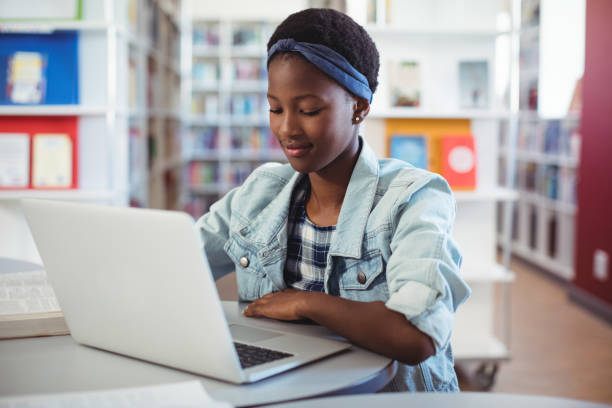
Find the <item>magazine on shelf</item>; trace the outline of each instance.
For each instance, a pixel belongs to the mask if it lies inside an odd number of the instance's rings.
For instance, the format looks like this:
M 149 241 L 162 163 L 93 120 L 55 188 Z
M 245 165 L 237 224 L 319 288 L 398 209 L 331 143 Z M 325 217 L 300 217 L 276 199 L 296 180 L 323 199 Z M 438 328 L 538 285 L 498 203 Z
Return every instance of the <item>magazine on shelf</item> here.
M 477 160 L 473 135 L 446 135 L 442 137 L 442 153 L 443 157 L 442 164 L 442 174 L 453 190 L 474 190 L 476 187 L 476 182 Z
M 30 162 L 30 136 L 26 133 L 0 133 L 0 189 L 19 188 L 28 188 L 30 180 L 29 174 Z
M 415 61 L 403 60 L 405 61 L 389 61 L 389 92 L 391 100 L 391 106 L 398 107 L 419 107 L 421 104 L 421 86 L 420 67 L 419 62 Z
M 427 136 L 423 134 L 394 134 L 390 136 L 389 145 L 389 156 L 409 163 L 416 167 L 424 169 L 429 169 L 429 141 Z
M 489 107 L 489 74 L 488 61 L 463 61 L 459 62 L 459 105 L 461 109 L 485 109 Z
M 42 133 L 33 135 L 32 146 L 32 188 L 70 188 L 73 184 L 73 147 L 71 137 L 67 134 L 47 134 Z

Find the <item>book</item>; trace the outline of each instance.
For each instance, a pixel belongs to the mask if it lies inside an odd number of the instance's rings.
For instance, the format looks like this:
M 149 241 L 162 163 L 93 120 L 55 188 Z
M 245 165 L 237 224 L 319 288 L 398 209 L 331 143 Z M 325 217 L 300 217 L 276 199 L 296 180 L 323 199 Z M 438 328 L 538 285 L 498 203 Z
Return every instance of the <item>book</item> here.
M 426 135 L 412 134 L 395 134 L 390 136 L 389 145 L 389 157 L 402 160 L 411 164 L 416 167 L 424 169 L 429 169 L 429 143 Z
M 55 134 L 48 134 L 41 133 L 33 135 L 32 146 L 32 188 L 70 188 L 73 184 L 73 148 L 72 141 L 68 134 L 57 133 Z
M 46 272 L 41 265 L 23 261 L 16 261 L 5 258 L 0 258 L 0 267 L 3 271 L 0 275 L 0 317 L 0 339 L 70 334 L 67 327 L 53 290 L 47 279 Z
M 487 61 L 461 61 L 459 64 L 459 106 L 463 109 L 484 109 L 489 107 L 489 70 Z
M 0 189 L 5 188 L 28 188 L 30 181 L 30 136 L 26 133 L 0 133 Z
M 391 61 L 389 64 L 389 81 L 390 87 L 389 92 L 391 99 L 391 106 L 402 107 L 419 107 L 421 104 L 421 90 L 420 67 L 418 62 L 414 61 Z
M 446 135 L 442 137 L 442 153 L 443 157 L 442 164 L 442 174 L 453 190 L 474 190 L 476 187 L 476 180 L 477 158 L 474 143 L 474 138 L 470 135 Z

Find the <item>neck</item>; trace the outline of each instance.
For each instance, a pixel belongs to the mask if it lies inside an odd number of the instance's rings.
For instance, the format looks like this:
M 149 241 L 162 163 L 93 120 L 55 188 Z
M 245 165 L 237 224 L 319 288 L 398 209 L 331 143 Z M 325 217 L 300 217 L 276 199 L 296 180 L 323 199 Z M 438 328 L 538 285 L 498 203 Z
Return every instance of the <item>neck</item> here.
M 337 219 L 354 167 L 358 159 L 360 148 L 360 144 L 359 140 L 356 136 L 347 148 L 332 164 L 317 172 L 309 173 L 309 178 L 311 186 L 311 191 L 307 206 L 308 214 L 327 214 L 327 218 L 334 218 L 332 215 Z

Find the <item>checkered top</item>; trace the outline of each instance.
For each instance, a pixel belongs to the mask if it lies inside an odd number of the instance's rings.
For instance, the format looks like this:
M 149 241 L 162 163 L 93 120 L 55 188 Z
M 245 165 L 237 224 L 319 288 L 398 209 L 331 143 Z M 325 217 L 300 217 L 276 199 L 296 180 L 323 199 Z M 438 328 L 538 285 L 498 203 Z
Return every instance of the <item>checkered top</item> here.
M 316 226 L 308 217 L 306 211 L 306 203 L 310 193 L 310 183 L 306 176 L 304 181 L 297 185 L 288 220 L 288 251 L 284 274 L 284 278 L 288 287 L 303 290 L 323 292 L 325 271 L 329 249 L 336 226 Z

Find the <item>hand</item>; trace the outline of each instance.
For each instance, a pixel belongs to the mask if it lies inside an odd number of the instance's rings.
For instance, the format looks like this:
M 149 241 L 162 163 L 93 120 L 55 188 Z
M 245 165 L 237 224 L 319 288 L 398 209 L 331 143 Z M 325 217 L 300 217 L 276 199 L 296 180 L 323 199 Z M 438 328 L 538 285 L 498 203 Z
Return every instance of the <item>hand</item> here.
M 305 300 L 307 292 L 291 289 L 287 289 L 283 291 L 271 293 L 264 296 L 248 305 L 243 312 L 244 315 L 250 317 L 262 316 L 279 320 L 299 320 L 305 318 L 300 314 L 299 310 Z

